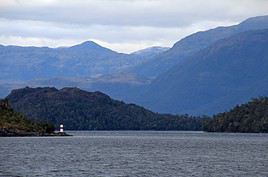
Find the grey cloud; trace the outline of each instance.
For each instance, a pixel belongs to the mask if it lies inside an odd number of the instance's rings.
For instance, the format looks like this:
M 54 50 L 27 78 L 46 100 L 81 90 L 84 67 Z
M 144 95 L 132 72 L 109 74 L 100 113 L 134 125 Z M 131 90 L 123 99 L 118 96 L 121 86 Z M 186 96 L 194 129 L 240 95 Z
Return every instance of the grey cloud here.
M 40 37 L 54 39 L 85 39 L 96 39 L 108 42 L 128 42 L 147 41 L 151 40 L 158 41 L 170 41 L 175 42 L 185 35 L 201 30 L 207 29 L 209 27 L 214 27 L 222 24 L 215 22 L 210 22 L 210 24 L 206 22 L 179 28 L 171 27 L 159 27 L 137 26 L 129 26 L 95 25 L 84 26 L 76 25 L 72 25 L 57 23 L 23 20 L 12 20 L 0 19 L 0 33 L 10 36 L 31 37 L 39 38 Z M 226 24 L 227 22 L 223 23 Z
M 223 1 L 207 0 L 206 1 L 202 0 L 158 0 L 144 1 L 140 0 L 136 1 L 124 0 L 105 0 L 73 1 L 69 0 L 61 1 L 53 1 L 44 5 L 40 5 L 37 3 L 48 0 L 41 0 L 30 3 L 26 3 L 26 1 L 18 1 L 19 3 L 13 5 L 2 7 L 0 12 L 2 18 L 12 19 L 31 20 L 45 21 L 66 23 L 88 25 L 116 25 L 120 26 L 124 25 L 129 26 L 179 27 L 189 25 L 205 19 L 213 21 L 230 19 L 238 21 L 250 15 L 258 13 L 260 14 L 267 12 L 268 1 L 257 0 L 227 0 Z

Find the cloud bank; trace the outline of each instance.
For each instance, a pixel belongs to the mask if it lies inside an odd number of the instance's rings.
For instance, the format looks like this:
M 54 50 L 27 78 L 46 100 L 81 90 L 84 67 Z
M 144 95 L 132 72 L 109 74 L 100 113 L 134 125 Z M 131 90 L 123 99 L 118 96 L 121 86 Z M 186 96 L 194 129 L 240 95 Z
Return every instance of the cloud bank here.
M 209 29 L 218 26 L 225 26 L 235 24 L 249 17 L 261 15 L 265 15 L 268 11 L 268 1 L 264 0 L 227 0 L 223 1 L 207 0 L 75 0 L 40 0 L 36 1 L 32 0 L 0 0 L 0 43 L 5 45 L 44 46 L 56 47 L 61 46 L 70 46 L 88 40 L 92 40 L 104 46 L 120 52 L 124 52 L 128 53 L 139 49 L 155 45 L 166 46 L 171 46 L 177 41 L 185 36 L 197 31 Z

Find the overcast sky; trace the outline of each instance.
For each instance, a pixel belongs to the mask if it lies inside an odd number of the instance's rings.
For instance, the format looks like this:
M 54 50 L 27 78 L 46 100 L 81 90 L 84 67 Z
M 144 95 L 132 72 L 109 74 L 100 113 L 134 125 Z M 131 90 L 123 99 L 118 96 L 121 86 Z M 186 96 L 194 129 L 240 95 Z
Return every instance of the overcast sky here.
M 93 40 L 101 45 L 112 49 L 119 52 L 124 52 L 128 53 L 133 51 L 151 46 L 167 46 L 171 47 L 175 42 L 188 35 L 194 32 L 208 29 L 220 26 L 226 26 L 236 24 L 249 17 L 264 15 L 268 15 L 268 0 L 0 0 L 0 43 L 5 45 L 42 46 L 48 46 L 53 47 L 74 45 L 89 40 Z

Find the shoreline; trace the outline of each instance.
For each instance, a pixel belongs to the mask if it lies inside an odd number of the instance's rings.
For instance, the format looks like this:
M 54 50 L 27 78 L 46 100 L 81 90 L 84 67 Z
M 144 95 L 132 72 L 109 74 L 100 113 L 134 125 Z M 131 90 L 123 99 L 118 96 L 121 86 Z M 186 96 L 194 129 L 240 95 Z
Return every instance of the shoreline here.
M 61 136 L 73 136 L 71 135 L 70 135 L 64 132 L 58 132 L 46 133 L 30 132 L 24 132 L 26 131 L 20 132 L 15 130 L 15 131 L 10 130 L 6 129 L 0 129 L 0 137 L 44 137 Z

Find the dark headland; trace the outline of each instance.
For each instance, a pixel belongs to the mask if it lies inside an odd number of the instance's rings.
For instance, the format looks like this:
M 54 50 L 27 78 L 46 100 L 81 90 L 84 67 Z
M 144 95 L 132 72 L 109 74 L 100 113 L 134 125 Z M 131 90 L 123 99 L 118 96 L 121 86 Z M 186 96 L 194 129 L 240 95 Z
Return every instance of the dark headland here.
M 20 113 L 14 111 L 10 106 L 7 100 L 5 98 L 4 100 L 0 100 L 0 137 L 24 136 L 70 136 L 64 132 L 55 132 L 54 124 L 36 122 L 27 118 L 23 115 Z

